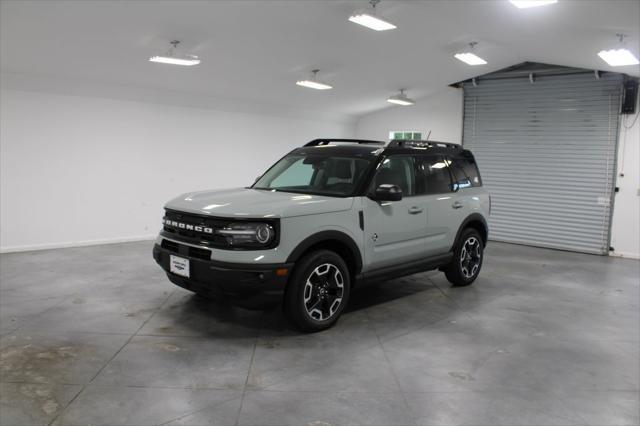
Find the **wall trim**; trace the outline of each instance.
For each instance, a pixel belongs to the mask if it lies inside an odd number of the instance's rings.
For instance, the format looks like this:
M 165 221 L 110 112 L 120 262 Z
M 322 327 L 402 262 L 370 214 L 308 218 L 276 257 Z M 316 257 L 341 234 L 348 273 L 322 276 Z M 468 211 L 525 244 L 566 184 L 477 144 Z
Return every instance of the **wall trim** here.
M 121 243 L 143 241 L 151 241 L 156 239 L 157 233 L 152 235 L 144 235 L 129 237 L 124 237 L 101 239 L 79 241 L 28 245 L 14 246 L 0 247 L 0 253 L 9 253 L 33 251 L 67 248 L 91 246 L 100 245 Z
M 610 253 L 610 256 L 615 257 L 632 259 L 636 260 L 640 260 L 640 255 L 639 253 L 621 252 L 615 252 L 615 251 Z

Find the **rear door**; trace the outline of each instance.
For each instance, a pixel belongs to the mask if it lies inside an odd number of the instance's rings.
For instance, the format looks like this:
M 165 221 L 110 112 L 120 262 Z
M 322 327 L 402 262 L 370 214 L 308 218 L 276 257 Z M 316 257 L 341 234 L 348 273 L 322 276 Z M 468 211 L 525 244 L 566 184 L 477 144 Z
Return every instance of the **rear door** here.
M 402 190 L 403 196 L 402 200 L 393 202 L 378 202 L 363 196 L 364 233 L 365 245 L 365 259 L 368 270 L 398 265 L 402 263 L 423 258 L 426 246 L 427 226 L 427 214 L 423 196 L 418 195 L 417 165 L 415 157 L 408 155 L 393 155 L 384 159 L 377 171 L 372 183 L 372 189 L 382 184 L 391 184 L 399 186 Z
M 453 220 L 457 221 L 458 228 L 463 220 L 475 212 L 480 212 L 484 215 L 487 209 L 483 208 L 484 203 L 488 202 L 488 198 L 482 189 L 482 183 L 475 160 L 471 154 L 467 153 L 462 153 L 458 155 L 446 157 L 453 181 L 452 184 L 454 202 L 451 204 L 452 208 L 451 216 Z
M 461 220 L 460 209 L 456 208 L 458 200 L 457 194 L 453 192 L 451 174 L 449 169 L 450 161 L 440 155 L 426 155 L 421 157 L 419 167 L 423 176 L 424 194 L 424 201 L 427 213 L 427 226 L 425 242 L 425 253 L 427 257 L 445 253 L 450 250 Z

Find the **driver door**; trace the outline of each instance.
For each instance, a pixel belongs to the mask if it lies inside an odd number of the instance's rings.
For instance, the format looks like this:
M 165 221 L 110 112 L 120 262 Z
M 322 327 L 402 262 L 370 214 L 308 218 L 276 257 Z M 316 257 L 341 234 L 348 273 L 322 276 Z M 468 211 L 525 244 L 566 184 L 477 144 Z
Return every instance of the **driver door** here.
M 417 173 L 416 162 L 413 156 L 407 155 L 395 155 L 385 158 L 378 168 L 372 184 L 371 190 L 382 184 L 391 184 L 399 186 L 403 192 L 401 201 L 385 202 L 379 202 L 363 196 L 365 261 L 368 270 L 372 270 L 397 265 L 424 257 L 426 247 L 427 225 L 427 213 L 424 197 L 417 195 Z

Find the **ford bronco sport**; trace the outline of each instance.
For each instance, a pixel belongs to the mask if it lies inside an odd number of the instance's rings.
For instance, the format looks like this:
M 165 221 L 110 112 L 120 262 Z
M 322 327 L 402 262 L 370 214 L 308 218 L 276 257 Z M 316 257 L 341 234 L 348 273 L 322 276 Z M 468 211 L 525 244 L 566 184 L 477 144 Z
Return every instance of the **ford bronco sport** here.
M 221 298 L 240 306 L 259 308 L 282 303 L 285 315 L 292 324 L 305 331 L 318 331 L 332 326 L 344 310 L 353 288 L 362 284 L 439 268 L 454 286 L 470 285 L 479 275 L 488 234 L 487 218 L 490 210 L 490 197 L 484 189 L 473 155 L 459 145 L 427 141 L 394 140 L 388 143 L 353 139 L 317 139 L 288 153 L 247 188 L 188 193 L 166 203 L 163 227 L 152 250 L 155 260 L 167 273 L 169 280 L 177 285 L 207 297 Z

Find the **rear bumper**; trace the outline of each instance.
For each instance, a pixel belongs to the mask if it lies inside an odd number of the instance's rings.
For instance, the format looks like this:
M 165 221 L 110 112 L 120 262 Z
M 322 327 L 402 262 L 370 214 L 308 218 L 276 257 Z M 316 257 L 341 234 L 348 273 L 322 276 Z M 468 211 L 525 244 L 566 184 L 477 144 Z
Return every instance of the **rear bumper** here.
M 288 277 L 293 267 L 293 263 L 275 264 L 242 264 L 219 262 L 201 259 L 189 256 L 189 246 L 179 244 L 177 251 L 166 249 L 155 243 L 153 250 L 153 256 L 156 261 L 165 271 L 170 281 L 179 286 L 206 296 L 226 301 L 231 304 L 254 309 L 270 307 L 279 304 L 282 300 Z M 186 278 L 170 272 L 170 255 L 174 255 L 189 259 L 190 277 Z M 276 270 L 284 268 L 288 269 L 288 274 L 284 276 L 277 275 Z

